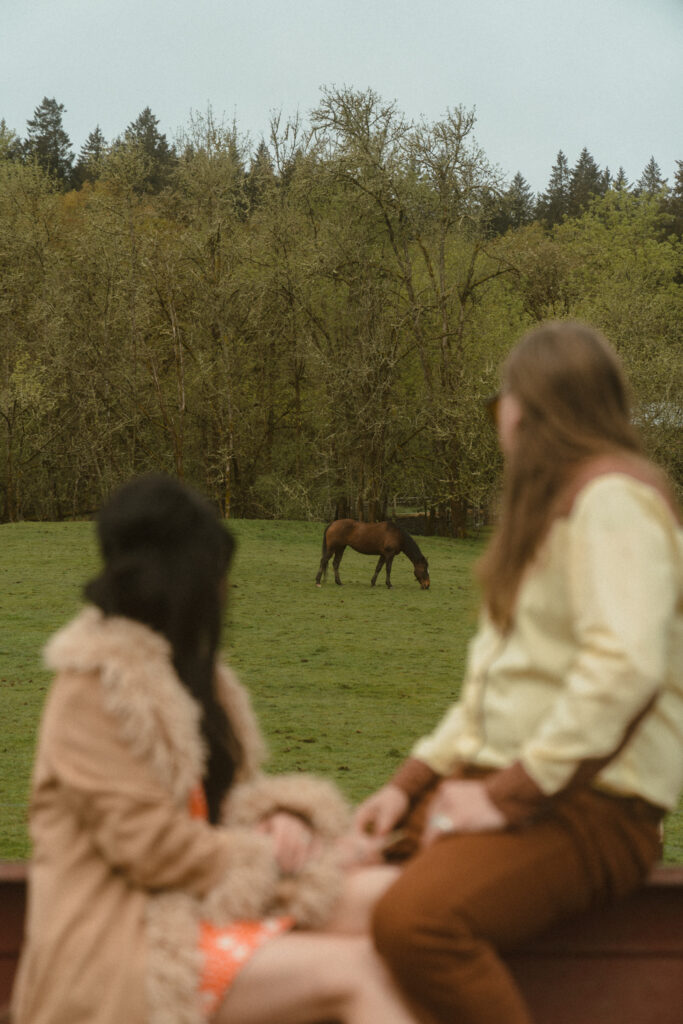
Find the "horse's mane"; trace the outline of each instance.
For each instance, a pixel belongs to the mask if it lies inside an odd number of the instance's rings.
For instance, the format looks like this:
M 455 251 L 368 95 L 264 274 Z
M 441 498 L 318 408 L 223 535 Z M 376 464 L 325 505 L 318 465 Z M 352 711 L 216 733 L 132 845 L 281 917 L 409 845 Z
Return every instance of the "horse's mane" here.
M 397 530 L 401 538 L 401 542 L 402 550 L 406 555 L 414 564 L 418 561 L 423 562 L 426 564 L 427 560 L 417 544 L 410 534 L 398 524 L 391 520 L 390 524 Z

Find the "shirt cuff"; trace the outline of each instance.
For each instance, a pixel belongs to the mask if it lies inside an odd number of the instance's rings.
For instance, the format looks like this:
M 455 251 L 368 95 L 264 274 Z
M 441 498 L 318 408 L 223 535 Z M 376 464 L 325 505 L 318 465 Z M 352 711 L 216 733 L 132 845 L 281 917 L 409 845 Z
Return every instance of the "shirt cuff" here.
M 416 758 L 411 757 L 405 760 L 393 777 L 389 780 L 391 784 L 401 789 L 412 801 L 441 776 L 426 764 Z
M 548 804 L 549 799 L 527 772 L 519 760 L 507 768 L 496 771 L 485 778 L 484 783 L 489 797 L 502 813 L 510 825 L 521 825 L 538 816 Z

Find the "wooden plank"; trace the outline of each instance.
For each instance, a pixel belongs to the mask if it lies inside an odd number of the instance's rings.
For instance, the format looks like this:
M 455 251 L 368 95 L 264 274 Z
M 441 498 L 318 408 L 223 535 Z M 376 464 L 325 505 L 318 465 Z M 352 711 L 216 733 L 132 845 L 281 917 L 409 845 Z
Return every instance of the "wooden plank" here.
M 24 862 L 0 862 L 0 1006 L 9 1000 L 23 935 L 26 895 L 26 879 L 27 867 Z
M 680 1024 L 683 1004 L 683 962 L 680 957 L 644 957 L 636 958 L 567 956 L 558 957 L 520 957 L 510 961 L 510 966 L 530 1008 L 535 1024 Z
M 533 1013 L 535 1024 L 575 1024 L 579 1021 L 602 1024 L 681 1024 L 683 1002 L 683 868 L 658 866 L 643 889 L 616 905 L 566 922 L 506 956 L 506 960 Z

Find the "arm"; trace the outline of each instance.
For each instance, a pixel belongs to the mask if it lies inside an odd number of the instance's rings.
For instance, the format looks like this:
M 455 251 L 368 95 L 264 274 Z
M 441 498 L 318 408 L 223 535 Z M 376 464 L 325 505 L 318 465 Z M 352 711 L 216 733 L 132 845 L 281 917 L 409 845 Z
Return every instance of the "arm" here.
M 270 879 L 275 870 L 270 839 L 241 829 L 223 830 L 191 817 L 185 808 L 179 808 L 145 763 L 136 757 L 121 736 L 118 721 L 103 709 L 97 677 L 61 676 L 46 719 L 43 738 L 46 753 L 62 799 L 81 831 L 86 831 L 93 846 L 111 869 L 124 875 L 134 885 L 153 890 L 180 889 L 196 897 L 214 896 L 223 884 L 233 885 L 232 876 L 254 865 Z
M 354 826 L 357 833 L 381 838 L 386 836 L 406 815 L 411 805 L 439 776 L 425 763 L 410 756 L 401 766 L 390 781 L 369 797 L 358 807 L 354 819 Z
M 247 782 L 239 783 L 232 788 L 223 807 L 223 823 L 228 826 L 253 827 L 271 837 L 280 867 L 285 874 L 297 874 L 308 860 L 319 852 L 323 844 L 331 842 L 343 834 L 348 827 L 350 814 L 348 804 L 337 787 L 331 781 L 306 773 L 274 775 L 256 774 Z

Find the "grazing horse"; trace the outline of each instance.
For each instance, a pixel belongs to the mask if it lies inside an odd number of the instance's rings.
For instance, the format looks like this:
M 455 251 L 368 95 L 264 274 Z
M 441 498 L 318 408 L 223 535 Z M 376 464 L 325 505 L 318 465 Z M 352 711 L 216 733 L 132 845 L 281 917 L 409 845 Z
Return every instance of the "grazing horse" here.
M 379 560 L 370 584 L 374 586 L 382 566 L 386 565 L 386 587 L 392 588 L 390 576 L 392 563 L 396 554 L 403 552 L 414 565 L 414 574 L 422 589 L 428 589 L 430 585 L 427 559 L 422 554 L 417 544 L 409 534 L 395 523 L 388 521 L 377 523 L 368 523 L 347 519 L 332 521 L 323 534 L 322 556 L 315 584 L 320 587 L 322 578 L 326 576 L 328 562 L 332 556 L 336 585 L 343 585 L 339 575 L 339 566 L 346 546 L 350 546 L 356 551 L 364 554 L 379 555 Z

